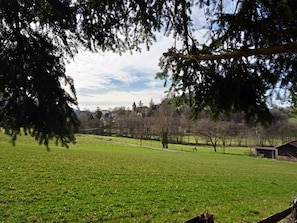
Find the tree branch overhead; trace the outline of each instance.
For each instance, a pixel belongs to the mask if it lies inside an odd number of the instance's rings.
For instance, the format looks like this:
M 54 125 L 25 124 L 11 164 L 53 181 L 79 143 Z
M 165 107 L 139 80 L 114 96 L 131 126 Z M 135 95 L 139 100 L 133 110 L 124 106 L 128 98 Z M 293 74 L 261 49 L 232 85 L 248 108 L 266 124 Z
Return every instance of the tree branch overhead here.
M 169 52 L 163 53 L 163 56 L 167 57 L 171 57 L 185 59 L 185 60 L 206 61 L 211 61 L 228 59 L 235 58 L 254 56 L 265 55 L 281 54 L 285 53 L 289 53 L 297 51 L 297 41 L 291 43 L 280 45 L 276 45 L 265 48 L 253 49 L 240 50 L 226 53 L 209 55 L 188 55 L 179 53 Z

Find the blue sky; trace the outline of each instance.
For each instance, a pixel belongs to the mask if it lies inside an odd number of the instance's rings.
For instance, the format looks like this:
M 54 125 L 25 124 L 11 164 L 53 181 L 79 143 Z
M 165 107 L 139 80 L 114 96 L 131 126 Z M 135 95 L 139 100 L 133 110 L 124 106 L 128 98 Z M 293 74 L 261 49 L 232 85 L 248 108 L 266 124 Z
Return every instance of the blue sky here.
M 142 52 L 126 53 L 121 56 L 111 52 L 100 53 L 82 52 L 77 54 L 73 61 L 66 65 L 66 74 L 73 77 L 79 104 L 79 109 L 84 110 L 94 110 L 98 107 L 101 109 L 111 109 L 122 106 L 131 109 L 133 102 L 137 104 L 140 100 L 144 105 L 148 105 L 152 98 L 155 104 L 160 103 L 162 99 L 166 97 L 166 92 L 168 87 L 164 88 L 164 81 L 155 78 L 155 74 L 160 71 L 158 64 L 163 52 L 166 52 L 174 43 L 174 39 L 160 34 L 155 42 L 149 51 L 143 50 Z M 202 41 L 206 30 L 200 30 L 196 32 L 197 37 Z
M 102 109 L 113 109 L 111 108 L 122 106 L 131 108 L 134 101 L 137 103 L 141 100 L 144 104 L 148 104 L 151 99 L 157 104 L 167 95 L 163 92 L 166 90 L 163 86 L 163 81 L 155 79 L 155 74 L 161 70 L 158 66 L 159 59 L 163 53 L 170 47 L 169 41 L 161 38 L 160 41 L 156 42 L 149 51 L 135 52 L 131 55 L 130 53 L 126 53 L 121 56 L 110 52 L 102 53 L 80 52 L 71 63 L 66 65 L 66 74 L 71 76 L 74 80 L 80 109 L 83 110 L 87 109 L 94 110 L 98 107 Z
M 155 104 L 160 103 L 162 99 L 166 97 L 165 91 L 167 91 L 168 87 L 164 88 L 164 84 L 162 80 L 155 80 L 155 74 L 160 71 L 158 64 L 163 52 L 165 52 L 174 45 L 175 41 L 173 37 L 166 37 L 161 34 L 157 34 L 157 40 L 149 50 L 144 49 L 141 53 L 135 51 L 133 54 L 127 53 L 121 56 L 111 52 L 100 53 L 80 52 L 70 63 L 66 65 L 66 74 L 72 77 L 76 88 L 79 105 L 79 109 L 83 110 L 87 109 L 94 110 L 98 107 L 102 109 L 111 109 L 122 106 L 131 109 L 134 100 L 137 105 L 140 100 L 147 106 L 152 98 Z M 207 31 L 201 27 L 206 26 L 206 21 L 204 9 L 200 9 L 196 4 L 192 9 L 193 14 L 194 26 L 195 31 L 194 35 L 201 44 L 206 41 L 205 35 Z M 226 11 L 234 12 L 236 5 L 232 2 L 224 0 L 224 4 Z
M 122 106 L 131 109 L 133 102 L 137 104 L 140 100 L 144 105 L 148 105 L 152 99 L 155 104 L 160 103 L 162 99 L 166 97 L 166 92 L 168 87 L 164 88 L 164 81 L 155 79 L 155 74 L 160 71 L 158 64 L 163 52 L 165 52 L 172 47 L 175 41 L 172 37 L 166 37 L 161 34 L 157 34 L 157 40 L 150 49 L 149 52 L 145 49 L 141 52 L 134 52 L 132 55 L 128 52 L 121 56 L 111 52 L 101 52 L 97 53 L 85 52 L 79 52 L 72 62 L 66 65 L 66 74 L 73 77 L 79 104 L 79 109 L 84 110 L 94 110 L 98 107 L 102 109 L 111 109 Z M 205 22 L 204 12 L 198 9 L 199 13 L 196 13 L 194 17 L 197 30 L 195 34 L 198 40 L 204 41 L 205 30 L 197 27 L 202 27 Z

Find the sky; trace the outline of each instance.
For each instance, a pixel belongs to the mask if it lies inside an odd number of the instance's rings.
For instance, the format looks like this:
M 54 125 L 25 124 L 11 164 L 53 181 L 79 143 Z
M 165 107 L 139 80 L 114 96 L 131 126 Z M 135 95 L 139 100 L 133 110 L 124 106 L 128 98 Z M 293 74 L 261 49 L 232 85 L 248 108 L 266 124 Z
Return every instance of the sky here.
M 164 81 L 159 79 L 155 79 L 156 73 L 161 71 L 158 65 L 160 57 L 165 52 L 174 45 L 175 41 L 172 37 L 166 37 L 161 34 L 157 34 L 157 41 L 151 47 L 149 51 L 143 48 L 142 52 L 126 53 L 121 55 L 110 52 L 105 52 L 93 53 L 80 51 L 71 62 L 66 65 L 66 75 L 71 76 L 74 80 L 80 110 L 89 110 L 93 111 L 99 108 L 103 110 L 111 110 L 117 107 L 124 107 L 130 110 L 134 102 L 138 105 L 140 100 L 144 105 L 148 105 L 151 100 L 156 104 L 160 103 L 166 96 L 166 92 L 170 86 L 164 87 Z M 202 28 L 206 22 L 204 12 L 196 7 L 193 14 L 196 30 L 194 35 L 201 44 L 206 41 L 205 35 L 206 30 Z M 235 10 L 234 5 L 227 1 L 228 3 L 226 8 L 231 12 Z
M 157 34 L 157 41 L 151 47 L 149 51 L 143 48 L 142 52 L 126 53 L 122 55 L 110 52 L 104 52 L 94 53 L 80 51 L 71 62 L 66 65 L 66 75 L 71 76 L 74 80 L 80 110 L 95 110 L 98 108 L 111 110 L 116 107 L 123 107 L 131 109 L 134 101 L 138 105 L 140 100 L 144 105 L 148 105 L 151 100 L 156 104 L 160 103 L 167 95 L 166 92 L 170 86 L 164 87 L 164 81 L 159 79 L 155 79 L 156 73 L 161 71 L 158 65 L 159 60 L 163 53 L 173 46 L 175 40 L 171 37 L 166 37 L 161 34 Z M 198 10 L 199 13 L 194 14 L 195 26 L 202 27 L 205 22 L 204 12 Z M 206 32 L 201 28 L 195 32 L 196 38 L 202 42 Z
M 141 100 L 144 105 L 148 105 L 151 99 L 156 103 L 160 103 L 162 98 L 166 97 L 164 85 L 163 81 L 155 79 L 155 74 L 160 71 L 158 64 L 163 52 L 166 52 L 169 47 L 171 47 L 173 41 L 168 38 L 160 36 L 157 42 L 153 45 L 149 51 L 143 50 L 140 52 L 126 53 L 121 55 L 110 52 L 101 53 L 81 52 L 75 56 L 74 60 L 66 65 L 66 74 L 73 77 L 79 104 L 80 110 L 94 110 L 98 107 L 101 109 L 110 109 L 123 106 L 127 108 L 131 108 L 134 101 L 137 105 Z
M 77 54 L 72 61 L 66 65 L 66 74 L 73 78 L 78 100 L 80 110 L 89 110 L 93 111 L 99 108 L 103 110 L 111 110 L 117 107 L 124 107 L 130 110 L 134 102 L 138 105 L 140 100 L 144 105 L 148 105 L 151 100 L 156 104 L 160 103 L 167 95 L 166 92 L 170 86 L 164 87 L 164 81 L 159 79 L 155 79 L 156 73 L 161 71 L 159 65 L 159 60 L 163 53 L 167 51 L 174 43 L 174 39 L 158 34 L 157 40 L 149 50 L 144 49 L 140 52 L 126 53 L 121 55 L 110 52 L 105 52 L 93 53 L 86 51 L 82 51 Z M 206 30 L 199 30 L 195 32 L 198 38 L 202 41 Z

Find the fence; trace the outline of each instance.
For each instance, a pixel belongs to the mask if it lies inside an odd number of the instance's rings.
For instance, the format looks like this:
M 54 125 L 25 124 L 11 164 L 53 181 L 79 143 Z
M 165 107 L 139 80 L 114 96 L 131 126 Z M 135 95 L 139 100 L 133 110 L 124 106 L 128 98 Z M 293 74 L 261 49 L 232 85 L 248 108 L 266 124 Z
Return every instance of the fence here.
M 263 220 L 258 222 L 259 223 L 276 223 L 284 219 L 288 216 L 289 216 L 288 221 L 288 223 L 297 223 L 297 196 L 292 203 L 292 205 L 288 208 L 284 210 L 281 212 L 275 214 Z
M 290 207 L 265 219 L 258 222 L 256 223 L 276 223 L 288 217 L 287 222 L 290 223 L 297 223 L 297 196 L 293 201 Z M 188 223 L 214 223 L 214 220 L 213 215 L 211 215 L 207 213 L 204 213 L 194 218 L 187 221 L 185 222 Z

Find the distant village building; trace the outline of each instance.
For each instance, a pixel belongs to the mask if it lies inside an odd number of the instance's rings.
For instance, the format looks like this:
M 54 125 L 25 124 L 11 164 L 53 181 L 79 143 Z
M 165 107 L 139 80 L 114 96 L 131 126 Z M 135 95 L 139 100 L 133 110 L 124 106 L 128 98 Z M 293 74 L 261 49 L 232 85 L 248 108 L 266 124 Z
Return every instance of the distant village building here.
M 297 161 L 297 140 L 293 140 L 295 141 L 292 141 L 276 147 L 269 147 L 257 146 L 255 147 L 256 153 L 256 154 L 258 157 L 262 157 L 274 159 L 283 160 Z

